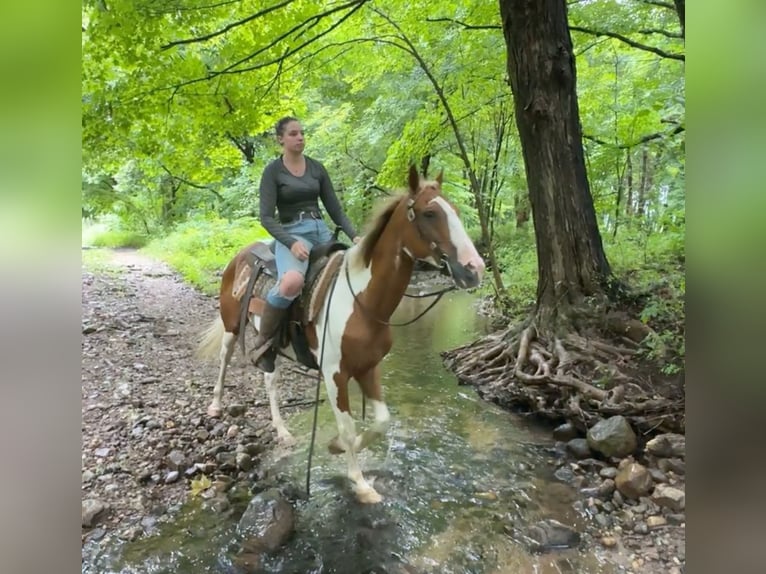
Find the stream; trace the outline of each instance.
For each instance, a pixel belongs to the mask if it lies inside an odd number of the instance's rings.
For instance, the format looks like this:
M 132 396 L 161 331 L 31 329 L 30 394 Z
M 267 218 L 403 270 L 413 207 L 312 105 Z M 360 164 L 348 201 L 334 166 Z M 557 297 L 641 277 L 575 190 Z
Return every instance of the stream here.
M 475 339 L 486 331 L 486 320 L 477 314 L 475 295 L 453 291 L 415 324 L 395 329 L 393 349 L 382 364 L 384 392 L 391 414 L 391 426 L 383 439 L 361 454 L 362 470 L 385 500 L 380 505 L 364 506 L 356 502 L 345 474 L 345 458 L 332 456 L 325 447 L 337 431 L 331 410 L 324 404 L 320 406 L 316 444 L 311 471 L 311 497 L 296 504 L 296 531 L 287 544 L 263 563 L 262 573 L 375 573 L 462 574 L 587 573 L 609 574 L 620 570 L 595 548 L 553 550 L 545 553 L 533 552 L 525 535 L 530 525 L 552 518 L 582 533 L 584 520 L 572 507 L 579 493 L 554 478 L 551 430 L 480 400 L 471 387 L 461 387 L 444 367 L 439 353 Z M 250 496 L 246 490 L 230 495 L 235 512 L 216 513 L 191 497 L 170 523 L 160 525 L 155 534 L 130 542 L 102 540 L 83 563 L 83 573 L 157 574 L 240 573 L 232 559 L 238 547 L 237 521 Z M 305 489 L 306 467 L 314 410 L 285 412 L 287 424 L 298 444 L 287 452 L 276 452 L 266 464 L 298 489 Z M 429 303 L 428 299 L 405 299 L 391 321 L 400 322 L 414 316 Z M 361 396 L 356 385 L 352 385 L 351 404 L 357 422 L 361 416 Z

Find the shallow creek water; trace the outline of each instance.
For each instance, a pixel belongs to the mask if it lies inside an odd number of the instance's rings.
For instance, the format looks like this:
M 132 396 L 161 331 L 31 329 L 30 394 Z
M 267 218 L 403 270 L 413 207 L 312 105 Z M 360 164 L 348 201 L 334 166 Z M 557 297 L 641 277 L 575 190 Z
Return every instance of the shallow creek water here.
M 264 562 L 263 572 L 310 573 L 465 573 L 488 574 L 611 573 L 619 570 L 594 549 L 562 550 L 541 554 L 531 553 L 523 535 L 528 526 L 549 517 L 582 531 L 582 519 L 571 507 L 578 494 L 552 477 L 550 430 L 540 428 L 524 419 L 479 400 L 472 388 L 457 386 L 454 376 L 444 368 L 439 352 L 473 340 L 484 332 L 485 320 L 477 314 L 473 295 L 452 292 L 415 324 L 395 329 L 395 345 L 383 364 L 384 393 L 393 419 L 385 437 L 361 455 L 362 469 L 385 499 L 381 505 L 365 506 L 356 503 L 345 475 L 345 458 L 330 455 L 325 446 L 337 432 L 333 415 L 326 404 L 320 406 L 316 444 L 311 472 L 311 498 L 297 503 L 295 533 L 284 549 Z M 237 573 L 231 559 L 237 548 L 236 519 L 202 509 L 198 501 L 190 501 L 171 523 L 163 524 L 157 533 L 120 546 L 104 539 L 93 560 L 83 564 L 83 572 L 157 573 Z M 313 408 L 285 417 L 298 445 L 268 461 L 274 471 L 290 478 L 298 488 L 305 488 L 307 452 L 311 434 Z M 392 320 L 404 321 L 418 313 L 430 301 L 405 299 Z M 358 421 L 361 413 L 361 396 L 354 384 L 351 406 Z M 246 504 L 247 492 L 242 492 L 242 505 Z

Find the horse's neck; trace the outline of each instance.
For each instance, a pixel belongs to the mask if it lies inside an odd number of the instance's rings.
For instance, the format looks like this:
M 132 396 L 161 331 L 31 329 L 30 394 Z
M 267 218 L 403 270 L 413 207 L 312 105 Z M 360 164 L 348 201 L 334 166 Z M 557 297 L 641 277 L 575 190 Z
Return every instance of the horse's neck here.
M 412 259 L 404 253 L 394 231 L 386 230 L 373 250 L 369 270 L 371 274 L 369 282 L 364 294 L 364 303 L 375 315 L 380 321 L 387 321 L 393 313 L 403 297 L 410 281 L 414 265 Z

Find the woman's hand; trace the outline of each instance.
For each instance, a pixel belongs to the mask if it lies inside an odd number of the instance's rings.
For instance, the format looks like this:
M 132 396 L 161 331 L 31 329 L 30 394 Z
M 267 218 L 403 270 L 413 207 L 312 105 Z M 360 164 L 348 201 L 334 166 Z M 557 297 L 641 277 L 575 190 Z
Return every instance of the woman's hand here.
M 309 251 L 304 243 L 297 239 L 290 248 L 291 253 L 298 259 L 301 261 L 307 260 L 309 256 Z

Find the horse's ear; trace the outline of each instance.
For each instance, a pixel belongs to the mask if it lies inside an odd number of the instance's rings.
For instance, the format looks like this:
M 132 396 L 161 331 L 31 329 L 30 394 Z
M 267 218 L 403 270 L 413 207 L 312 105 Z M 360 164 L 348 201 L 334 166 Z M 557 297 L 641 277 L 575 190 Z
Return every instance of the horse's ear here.
M 436 177 L 435 180 L 439 185 L 441 187 L 443 179 L 443 170 L 442 168 Z
M 409 177 L 408 179 L 410 194 L 413 195 L 417 193 L 419 189 L 420 185 L 420 177 L 417 170 L 416 166 L 411 163 L 409 171 Z

